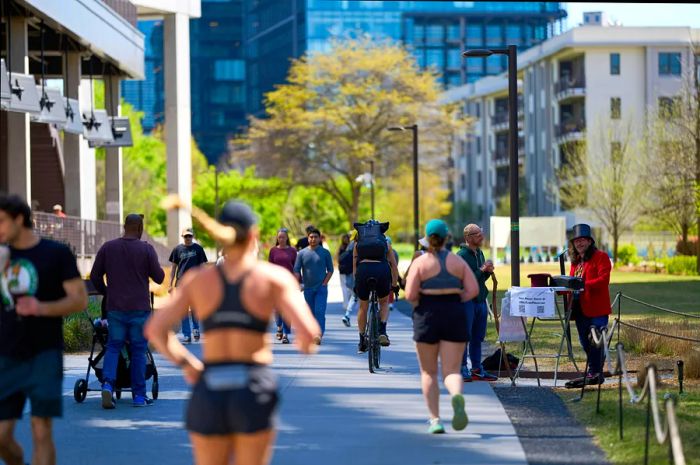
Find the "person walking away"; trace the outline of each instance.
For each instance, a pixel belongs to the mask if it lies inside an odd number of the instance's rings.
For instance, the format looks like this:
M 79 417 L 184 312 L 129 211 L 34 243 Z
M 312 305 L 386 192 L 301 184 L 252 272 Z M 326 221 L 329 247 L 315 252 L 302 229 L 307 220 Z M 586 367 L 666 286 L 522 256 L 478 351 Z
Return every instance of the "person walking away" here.
M 176 246 L 172 251 L 169 258 L 170 263 L 172 263 L 169 287 L 169 292 L 172 292 L 174 285 L 176 287 L 186 272 L 208 262 L 206 254 L 203 248 L 198 244 L 194 242 L 194 233 L 192 228 L 185 228 L 182 233 L 184 243 Z M 191 311 L 182 321 L 181 325 L 184 343 L 190 343 L 193 336 L 195 341 L 200 340 L 200 332 L 199 323 Z M 190 323 L 190 318 L 192 318 L 192 326 Z
M 397 270 L 397 276 L 399 276 L 397 280 L 398 287 L 393 287 L 391 292 L 389 296 L 389 310 L 392 311 L 395 309 L 395 301 L 398 297 L 398 293 L 400 288 L 398 281 L 400 281 L 400 275 L 398 275 L 398 266 L 400 258 L 399 254 L 393 246 L 391 237 L 386 235 L 387 242 L 391 249 L 394 256 L 395 261 Z
M 164 281 L 165 274 L 158 261 L 158 257 L 152 245 L 140 240 L 143 233 L 143 216 L 136 214 L 129 214 L 125 219 L 123 236 L 106 242 L 98 251 L 89 277 L 96 290 L 105 296 L 109 333 L 103 368 L 103 382 L 101 391 L 102 407 L 106 409 L 113 409 L 116 405 L 114 393 L 119 355 L 126 341 L 130 341 L 130 369 L 133 407 L 142 407 L 150 405 L 154 402 L 146 396 L 145 374 L 147 341 L 143 336 L 143 327 L 150 312 L 149 278 L 159 285 Z
M 462 361 L 462 374 L 465 381 L 477 380 L 490 381 L 496 381 L 497 377 L 484 369 L 482 365 L 482 344 L 485 338 L 488 320 L 488 311 L 487 302 L 488 290 L 485 283 L 494 271 L 494 266 L 492 260 L 486 260 L 480 247 L 484 239 L 482 228 L 475 224 L 468 224 L 463 231 L 465 243 L 461 245 L 457 254 L 469 265 L 479 285 L 479 294 L 467 303 L 468 326 L 470 334 L 470 338 L 468 346 L 465 350 Z M 471 370 L 468 365 L 468 361 L 471 361 Z
M 321 235 L 319 229 L 311 229 L 308 235 L 309 246 L 303 249 L 298 253 L 293 270 L 298 279 L 303 282 L 303 290 L 305 299 L 321 328 L 321 337 L 317 337 L 314 342 L 320 345 L 322 336 L 325 332 L 325 316 L 327 304 L 328 290 L 327 286 L 334 271 L 333 262 L 330 252 L 319 244 Z
M 293 270 L 297 255 L 297 250 L 289 244 L 288 228 L 280 228 L 277 233 L 275 246 L 270 249 L 268 260 L 269 262 L 284 268 L 293 274 Z M 275 319 L 277 327 L 276 338 L 284 344 L 288 344 L 291 332 L 291 328 L 288 323 L 284 320 L 279 312 L 275 312 Z
M 78 270 L 75 257 L 65 245 L 39 237 L 33 230 L 32 213 L 28 204 L 16 195 L 4 196 L 0 197 L 0 243 L 10 245 L 0 247 L 0 279 L 2 283 L 2 307 L 0 311 L 0 460 L 8 465 L 25 465 L 24 452 L 14 436 L 15 425 L 21 417 L 27 398 L 31 402 L 32 464 L 56 465 L 56 449 L 53 438 L 53 419 L 62 417 L 63 387 L 63 317 L 87 308 L 87 292 Z
M 569 253 L 571 260 L 570 275 L 582 278 L 584 283 L 583 292 L 574 294 L 573 302 L 576 325 L 581 345 L 588 357 L 588 371 L 583 378 L 567 382 L 565 386 L 569 388 L 579 388 L 584 385 L 595 385 L 604 383 L 603 365 L 604 357 L 599 348 L 594 347 L 590 339 L 590 332 L 593 327 L 599 332 L 607 328 L 611 309 L 609 289 L 610 276 L 612 267 L 609 256 L 597 248 L 589 224 L 578 224 L 573 226 L 573 237 L 569 243 Z
M 347 289 L 349 296 L 347 304 L 344 307 L 345 312 L 342 318 L 343 324 L 347 327 L 351 327 L 350 316 L 354 308 L 356 312 L 359 306 L 359 300 L 355 291 L 355 284 L 353 272 L 354 256 L 354 252 L 353 251 L 356 244 L 357 232 L 358 231 L 354 230 L 349 234 L 349 242 L 347 247 L 339 258 L 339 272 L 341 273 L 341 284 L 343 280 L 342 276 L 345 275 L 345 288 Z
M 273 357 L 267 334 L 268 324 L 275 309 L 295 328 L 295 343 L 301 352 L 312 353 L 316 348 L 312 341 L 321 331 L 299 291 L 299 285 L 290 273 L 283 272 L 276 266 L 257 259 L 253 252 L 259 234 L 255 216 L 248 206 L 239 202 L 229 201 L 223 206 L 217 228 L 211 227 L 212 219 L 207 220 L 209 234 L 222 244 L 226 258 L 221 266 L 199 268 L 187 274 L 168 302 L 154 314 L 145 329 L 147 336 L 159 352 L 182 369 L 186 380 L 194 386 L 186 411 L 186 425 L 193 448 L 194 462 L 198 465 L 221 465 L 225 464 L 264 465 L 270 461 L 275 433 L 275 416 L 279 399 L 276 377 L 269 367 Z M 185 314 L 192 307 L 202 324 L 205 337 L 202 344 L 202 360 L 198 359 L 181 344 L 171 329 Z M 236 234 L 219 235 L 222 227 Z
M 340 282 L 343 298 L 343 309 L 347 308 L 351 293 L 350 289 L 347 288 L 347 275 L 352 273 L 351 264 L 352 266 L 352 257 L 348 261 L 346 255 L 346 266 L 342 266 L 341 259 L 343 258 L 343 254 L 347 251 L 350 243 L 350 234 L 346 233 L 341 236 L 341 243 L 336 254 L 336 260 L 338 264 L 338 269 L 340 277 Z M 349 262 L 350 267 L 347 266 Z
M 406 284 L 406 298 L 414 307 L 412 316 L 417 355 L 421 374 L 421 386 L 430 416 L 428 433 L 436 434 L 445 433 L 439 414 L 438 358 L 441 364 L 443 382 L 450 395 L 453 409 L 452 427 L 457 431 L 467 427 L 468 419 L 462 394 L 463 380 L 460 371 L 460 364 L 468 337 L 467 318 L 465 303 L 478 295 L 478 285 L 472 271 L 464 261 L 444 248 L 448 229 L 443 220 L 433 219 L 426 224 L 426 233 L 429 243 L 428 252 L 416 258 L 409 271 Z

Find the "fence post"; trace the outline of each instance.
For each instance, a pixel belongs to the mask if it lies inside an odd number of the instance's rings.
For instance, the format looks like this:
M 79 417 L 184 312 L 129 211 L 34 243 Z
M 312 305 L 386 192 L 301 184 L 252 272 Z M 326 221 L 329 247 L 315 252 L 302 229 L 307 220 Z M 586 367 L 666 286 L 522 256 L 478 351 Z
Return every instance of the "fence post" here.
M 683 360 L 677 360 L 679 386 L 680 386 L 679 394 L 683 394 L 684 369 L 684 364 Z
M 624 437 L 623 432 L 623 413 L 622 390 L 622 382 L 623 384 L 622 376 L 623 372 L 622 367 L 620 352 L 623 348 L 623 344 L 618 342 L 616 345 L 616 353 L 618 374 L 619 378 L 618 383 L 618 399 L 619 421 L 619 426 L 620 440 L 623 440 Z
M 646 423 L 645 444 L 644 465 L 648 465 L 649 443 L 650 428 L 651 406 L 651 391 L 647 388 L 647 402 Z M 651 376 L 655 376 L 655 374 L 650 375 L 647 369 L 647 378 Z M 647 384 L 652 381 L 647 380 Z
M 619 345 L 620 341 L 620 337 L 621 323 L 620 325 L 621 319 L 621 307 L 622 293 L 620 290 L 617 294 L 618 311 L 617 312 L 618 323 L 617 334 L 617 342 Z

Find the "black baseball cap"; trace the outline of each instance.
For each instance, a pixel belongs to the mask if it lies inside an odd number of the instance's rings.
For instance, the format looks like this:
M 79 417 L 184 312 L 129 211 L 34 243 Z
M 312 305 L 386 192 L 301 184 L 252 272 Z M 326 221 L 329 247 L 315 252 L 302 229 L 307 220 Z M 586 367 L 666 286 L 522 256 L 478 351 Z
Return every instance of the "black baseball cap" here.
M 247 232 L 250 228 L 250 227 L 258 223 L 256 215 L 248 205 L 242 202 L 234 200 L 229 200 L 224 205 L 218 219 L 220 223 L 225 225 L 236 226 Z

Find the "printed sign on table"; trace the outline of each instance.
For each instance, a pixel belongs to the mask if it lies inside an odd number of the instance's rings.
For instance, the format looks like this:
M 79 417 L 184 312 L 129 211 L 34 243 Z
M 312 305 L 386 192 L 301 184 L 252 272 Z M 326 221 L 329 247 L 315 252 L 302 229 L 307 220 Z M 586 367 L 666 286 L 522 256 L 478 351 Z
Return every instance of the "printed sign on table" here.
M 510 310 L 510 315 L 515 316 L 549 318 L 555 317 L 555 294 L 553 290 L 549 288 L 524 288 L 514 287 L 510 289 L 510 297 L 511 301 Z

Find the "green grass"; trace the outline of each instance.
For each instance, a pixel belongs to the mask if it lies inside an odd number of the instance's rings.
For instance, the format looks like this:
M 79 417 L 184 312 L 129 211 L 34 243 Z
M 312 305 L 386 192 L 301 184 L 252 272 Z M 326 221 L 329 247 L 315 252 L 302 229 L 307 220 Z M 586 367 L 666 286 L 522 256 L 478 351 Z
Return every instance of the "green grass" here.
M 65 352 L 75 352 L 89 350 L 92 340 L 92 326 L 91 321 L 99 316 L 101 312 L 101 302 L 100 298 L 94 297 L 90 297 L 88 303 L 88 310 L 89 318 L 86 316 L 84 311 L 72 314 L 64 318 L 63 331 Z
M 558 393 L 574 416 L 595 436 L 597 442 L 614 465 L 639 465 L 644 463 L 644 453 L 646 418 L 646 401 L 642 405 L 630 404 L 627 392 L 623 389 L 624 439 L 619 440 L 618 406 L 617 387 L 609 387 L 601 391 L 601 414 L 596 413 L 596 391 L 592 390 L 587 392 L 582 402 L 569 402 L 579 395 L 579 391 L 559 391 Z M 700 391 L 697 387 L 679 398 L 676 410 L 684 455 L 688 465 L 700 465 Z M 668 464 L 668 445 L 659 445 L 655 439 L 652 420 L 650 430 L 649 464 Z M 659 400 L 663 406 L 663 396 L 666 391 L 659 389 Z M 672 393 L 677 393 L 676 389 L 670 388 Z

